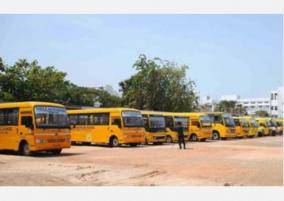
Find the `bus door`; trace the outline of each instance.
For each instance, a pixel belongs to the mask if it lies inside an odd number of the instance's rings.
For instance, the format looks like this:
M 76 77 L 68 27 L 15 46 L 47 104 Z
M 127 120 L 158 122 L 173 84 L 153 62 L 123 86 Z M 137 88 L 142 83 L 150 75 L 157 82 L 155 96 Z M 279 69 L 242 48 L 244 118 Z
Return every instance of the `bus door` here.
M 95 113 L 90 116 L 90 123 L 93 127 L 93 141 L 97 143 L 108 143 L 110 138 L 111 134 L 115 134 L 115 133 L 117 130 L 110 127 L 110 114 L 108 113 Z M 119 118 L 120 120 L 120 117 Z
M 17 108 L 9 108 L 5 109 L 0 109 L 0 149 L 12 149 L 17 150 L 18 146 L 18 125 L 19 113 L 19 109 Z
M 19 140 L 23 139 L 27 139 L 26 140 L 30 145 L 34 145 L 34 134 L 35 126 L 33 122 L 33 114 L 31 109 L 21 109 L 20 112 L 20 116 L 19 127 L 18 132 Z

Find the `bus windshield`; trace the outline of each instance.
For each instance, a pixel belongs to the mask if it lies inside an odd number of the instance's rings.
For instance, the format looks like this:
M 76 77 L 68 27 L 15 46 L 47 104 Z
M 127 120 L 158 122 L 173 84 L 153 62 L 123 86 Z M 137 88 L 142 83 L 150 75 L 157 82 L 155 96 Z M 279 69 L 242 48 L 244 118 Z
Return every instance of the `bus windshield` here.
M 249 126 L 248 122 L 246 120 L 242 119 L 241 118 L 241 123 L 243 127 L 248 128 Z
M 251 122 L 252 126 L 256 128 L 259 126 L 257 122 L 255 121 L 257 120 L 252 119 Z
M 174 117 L 174 119 L 177 125 L 177 122 L 181 122 L 183 127 L 186 129 L 188 128 L 188 118 L 186 117 Z
M 68 116 L 67 115 L 65 108 L 50 106 L 35 106 L 35 114 L 36 124 L 37 128 L 69 128 Z
M 150 115 L 149 119 L 150 123 L 150 129 L 153 130 L 164 130 L 166 126 L 165 122 L 165 118 L 162 116 Z
M 269 127 L 273 127 L 273 125 L 271 121 L 272 120 L 266 120 L 266 125 Z
M 235 127 L 235 124 L 233 119 L 231 115 L 227 114 L 224 114 L 224 122 L 225 124 L 224 125 L 228 127 Z
M 207 116 L 201 116 L 200 119 L 202 128 L 203 127 L 211 127 L 211 118 L 210 120 L 209 116 L 205 115 Z
M 130 111 L 124 111 L 123 113 L 122 111 L 122 116 L 125 128 L 126 127 L 144 127 L 144 124 L 141 113 L 140 112 Z

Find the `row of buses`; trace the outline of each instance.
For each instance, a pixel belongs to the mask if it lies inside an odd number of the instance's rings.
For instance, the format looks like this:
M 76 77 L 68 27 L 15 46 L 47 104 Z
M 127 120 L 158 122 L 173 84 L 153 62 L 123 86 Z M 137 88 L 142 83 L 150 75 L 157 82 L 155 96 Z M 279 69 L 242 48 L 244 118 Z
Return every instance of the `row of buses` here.
M 238 138 L 282 134 L 283 130 L 283 119 L 267 118 L 254 118 L 249 116 L 241 117 L 234 117 L 230 114 L 218 112 L 206 113 L 183 113 L 144 111 L 128 108 L 98 108 L 66 110 L 64 106 L 59 104 L 43 102 L 17 102 L 13 103 L 0 103 L 0 150 L 13 150 L 18 152 L 23 155 L 30 155 L 30 153 L 40 151 L 47 151 L 56 155 L 61 153 L 62 149 L 66 148 L 70 148 L 71 144 L 106 144 L 112 147 L 116 147 L 122 144 L 133 146 L 140 144 L 153 144 L 172 143 L 177 141 L 177 135 L 176 130 L 177 122 L 181 122 L 183 126 L 186 140 L 191 141 L 205 141 L 210 138 L 214 140 L 233 138 Z

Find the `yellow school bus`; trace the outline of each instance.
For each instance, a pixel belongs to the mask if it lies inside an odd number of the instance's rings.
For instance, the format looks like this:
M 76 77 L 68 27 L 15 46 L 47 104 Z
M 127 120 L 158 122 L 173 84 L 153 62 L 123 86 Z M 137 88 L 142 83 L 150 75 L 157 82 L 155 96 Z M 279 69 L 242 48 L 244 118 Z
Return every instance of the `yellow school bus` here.
M 149 111 L 141 111 L 143 120 L 144 120 L 144 126 L 146 131 L 145 138 L 145 144 L 151 143 L 156 144 L 161 144 L 166 142 L 166 130 L 165 119 L 161 112 Z
M 163 117 L 164 115 L 166 123 L 167 141 L 169 143 L 176 142 L 178 141 L 178 137 L 176 129 L 177 125 L 177 122 L 181 122 L 182 125 L 184 129 L 184 136 L 185 140 L 188 140 L 189 138 L 189 121 L 190 121 L 189 117 L 185 113 L 169 112 L 163 112 Z
M 88 109 L 82 109 L 68 110 L 67 113 L 68 113 L 71 126 L 71 137 L 72 143 L 76 143 L 103 144 L 107 144 L 112 147 L 116 147 L 122 144 L 126 144 L 132 146 L 136 146 L 144 142 L 145 134 L 141 112 L 139 110 L 128 108 L 92 108 Z
M 233 117 L 236 129 L 236 137 L 240 138 L 247 137 L 249 135 L 250 127 L 248 120 L 244 118 L 240 117 Z
M 15 102 L 11 103 L 0 103 L 0 150 L 12 150 L 17 151 L 22 155 L 29 155 L 33 152 L 44 151 L 48 151 L 55 155 L 60 154 L 63 148 L 70 148 L 71 144 L 70 137 L 70 128 L 66 111 L 63 105 L 45 102 Z
M 211 138 L 212 132 L 212 126 L 211 121 L 208 115 L 204 113 L 185 113 L 185 115 L 188 115 L 190 119 L 189 124 L 189 140 L 194 141 L 206 141 L 206 139 Z
M 212 124 L 212 139 L 216 140 L 221 139 L 233 138 L 236 137 L 236 131 L 234 121 L 231 114 L 220 112 L 206 112 L 211 120 Z
M 254 118 L 250 116 L 246 116 L 242 118 L 248 119 L 247 120 L 249 123 L 250 128 L 247 137 L 254 137 L 258 135 L 262 135 L 259 132 L 259 126 L 255 119 L 256 118 Z
M 277 118 L 275 119 L 277 126 L 277 134 L 282 135 L 283 135 L 283 118 Z
M 270 118 L 260 117 L 255 119 L 257 120 L 256 121 L 258 122 L 259 126 L 259 132 L 263 133 L 262 134 L 262 136 L 266 136 L 270 135 L 271 131 L 270 127 L 271 128 Z

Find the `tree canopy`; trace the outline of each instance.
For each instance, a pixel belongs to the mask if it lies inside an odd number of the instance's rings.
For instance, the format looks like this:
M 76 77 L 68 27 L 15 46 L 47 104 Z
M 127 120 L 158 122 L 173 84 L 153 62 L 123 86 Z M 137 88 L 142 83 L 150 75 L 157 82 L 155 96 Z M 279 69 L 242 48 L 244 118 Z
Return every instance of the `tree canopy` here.
M 246 109 L 241 105 L 239 103 L 238 105 L 236 101 L 232 101 L 222 100 L 224 101 L 220 101 L 217 105 L 216 104 L 215 111 L 222 112 L 231 113 L 239 115 L 245 115 L 247 114 Z
M 159 58 L 149 59 L 144 55 L 140 55 L 138 60 L 134 63 L 133 68 L 138 72 L 125 81 L 120 82 L 120 88 L 121 86 L 123 104 L 132 107 L 140 109 L 150 110 L 171 111 L 175 112 L 182 111 L 193 111 L 197 109 L 198 105 L 198 98 L 194 92 L 195 82 L 186 78 L 186 71 L 189 67 L 185 65 L 179 66 L 174 63 L 166 60 L 162 60 Z
M 263 110 L 260 110 L 255 112 L 255 116 L 262 117 L 269 117 L 269 113 L 268 112 Z
M 120 97 L 113 96 L 101 88 L 81 87 L 74 84 L 67 80 L 66 79 L 66 73 L 57 70 L 52 66 L 43 67 L 39 65 L 37 61 L 28 62 L 26 59 L 21 59 L 11 66 L 6 65 L 0 57 L 0 99 L 3 101 L 45 101 L 61 103 L 67 105 L 76 105 L 93 106 L 95 98 L 100 101 L 103 107 L 112 107 L 121 105 Z

